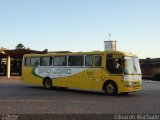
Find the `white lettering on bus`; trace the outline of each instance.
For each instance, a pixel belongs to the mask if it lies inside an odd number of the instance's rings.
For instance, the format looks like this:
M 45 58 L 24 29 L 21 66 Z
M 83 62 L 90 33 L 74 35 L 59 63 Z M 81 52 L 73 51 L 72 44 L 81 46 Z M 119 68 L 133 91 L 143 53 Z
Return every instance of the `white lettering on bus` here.
M 47 73 L 50 74 L 48 73 L 57 74 L 71 74 L 71 69 L 67 69 L 63 68 L 62 69 L 60 68 L 56 69 L 48 68 L 38 68 L 38 73 L 41 74 Z

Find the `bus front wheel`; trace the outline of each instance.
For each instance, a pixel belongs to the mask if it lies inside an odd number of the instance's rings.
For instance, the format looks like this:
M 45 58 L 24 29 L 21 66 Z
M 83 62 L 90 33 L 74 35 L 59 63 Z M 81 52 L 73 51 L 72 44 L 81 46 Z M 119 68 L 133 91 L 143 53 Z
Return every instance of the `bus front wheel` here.
M 47 78 L 45 78 L 43 82 L 43 85 L 45 89 L 51 89 L 52 87 L 52 83 L 51 79 Z
M 118 89 L 116 83 L 112 82 L 108 82 L 104 87 L 105 93 L 108 95 L 116 95 L 118 91 Z

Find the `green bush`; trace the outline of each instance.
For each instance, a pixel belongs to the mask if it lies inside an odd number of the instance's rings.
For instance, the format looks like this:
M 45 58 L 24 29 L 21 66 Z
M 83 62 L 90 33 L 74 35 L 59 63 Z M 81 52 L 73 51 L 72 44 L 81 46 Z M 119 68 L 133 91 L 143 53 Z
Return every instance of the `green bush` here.
M 156 81 L 160 81 L 160 73 L 156 73 L 153 77 L 153 80 Z

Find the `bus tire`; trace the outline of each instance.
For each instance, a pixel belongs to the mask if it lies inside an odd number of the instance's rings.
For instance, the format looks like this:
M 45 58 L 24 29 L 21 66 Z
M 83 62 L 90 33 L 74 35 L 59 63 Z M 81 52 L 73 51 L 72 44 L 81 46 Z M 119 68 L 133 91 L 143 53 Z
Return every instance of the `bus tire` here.
M 43 85 L 45 89 L 51 89 L 52 87 L 52 80 L 49 78 L 45 78 L 43 81 Z
M 110 81 L 108 82 L 104 85 L 104 90 L 107 95 L 116 95 L 118 92 L 118 88 L 115 82 Z

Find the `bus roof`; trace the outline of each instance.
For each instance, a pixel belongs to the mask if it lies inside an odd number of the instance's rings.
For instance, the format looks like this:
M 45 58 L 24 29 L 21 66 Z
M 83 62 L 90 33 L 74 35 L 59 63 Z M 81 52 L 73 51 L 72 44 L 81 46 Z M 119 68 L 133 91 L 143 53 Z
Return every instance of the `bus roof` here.
M 52 55 L 50 56 L 63 55 L 87 55 L 98 54 L 96 55 L 105 54 L 120 54 L 126 56 L 133 56 L 137 57 L 137 55 L 130 53 L 119 51 L 98 51 L 84 52 L 77 52 L 63 51 L 59 51 L 57 52 L 50 52 L 43 54 L 34 54 L 36 53 L 29 54 L 25 54 L 24 57 L 28 56 L 32 56 L 30 57 L 35 56 L 48 56 Z

